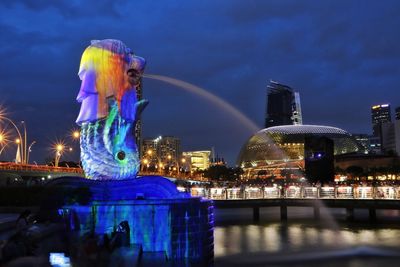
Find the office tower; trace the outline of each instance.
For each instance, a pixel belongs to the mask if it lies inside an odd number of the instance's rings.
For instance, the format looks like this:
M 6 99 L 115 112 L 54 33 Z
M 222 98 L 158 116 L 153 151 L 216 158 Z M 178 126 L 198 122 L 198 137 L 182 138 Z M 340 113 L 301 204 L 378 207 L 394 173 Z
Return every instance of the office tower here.
M 294 92 L 294 90 L 290 87 L 271 80 L 269 85 L 267 86 L 268 90 L 267 97 L 267 105 L 265 123 L 266 128 L 274 126 L 285 125 L 302 125 L 302 117 L 300 100 L 300 96 L 298 92 Z
M 373 128 L 373 135 L 376 136 L 381 136 L 381 127 L 382 123 L 391 122 L 391 116 L 390 105 L 388 104 L 383 104 L 379 105 L 375 105 L 371 107 L 372 124 Z
M 391 114 L 390 105 L 388 104 L 382 104 L 380 105 L 375 105 L 371 107 L 371 115 L 373 132 L 373 136 L 379 138 L 379 142 L 381 147 L 382 152 L 388 149 L 388 147 L 385 148 L 384 144 L 387 145 L 392 142 L 387 142 L 387 140 L 382 140 L 388 137 L 390 137 L 391 139 L 392 134 L 391 132 L 393 127 L 388 126 L 391 122 Z M 384 128 L 384 135 L 383 132 L 383 124 L 387 124 Z
M 395 143 L 395 150 L 398 156 L 400 155 L 400 107 L 397 107 L 395 110 L 395 117 L 396 119 L 394 123 L 394 129 L 395 135 L 394 133 Z
M 386 153 L 391 153 L 393 154 L 396 150 L 396 138 L 395 127 L 395 123 L 390 122 L 386 122 L 381 124 L 381 143 L 382 151 Z

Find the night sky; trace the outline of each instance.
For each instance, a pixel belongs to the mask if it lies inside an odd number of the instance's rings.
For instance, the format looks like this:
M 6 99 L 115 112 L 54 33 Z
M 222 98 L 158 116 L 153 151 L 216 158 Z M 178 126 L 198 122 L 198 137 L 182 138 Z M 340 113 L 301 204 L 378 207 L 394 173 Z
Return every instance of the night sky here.
M 105 1 L 1 0 L 0 5 L 0 102 L 9 112 L 8 116 L 16 122 L 24 120 L 28 127 L 28 139 L 36 142 L 30 157 L 39 163 L 54 154 L 49 148 L 59 138 L 71 143 L 69 135 L 79 111 L 79 105 L 75 100 L 81 83 L 77 75 L 81 55 L 92 39 L 120 39 L 137 54 L 147 59 L 146 73 L 168 76 L 194 84 L 223 99 L 241 111 L 262 129 L 266 106 L 266 87 L 270 79 L 286 84 L 300 92 L 304 123 L 336 126 L 353 133 L 371 133 L 370 105 L 389 102 L 393 108 L 400 105 L 400 1 L 324 1 L 232 1 L 148 1 Z M 159 81 L 144 79 L 144 97 L 151 102 L 143 114 L 145 138 L 171 134 L 180 138 L 183 150 L 203 150 L 213 148 L 233 166 L 241 146 L 254 131 L 224 109 L 196 95 Z M 0 160 L 11 159 L 15 154 L 15 145 L 11 145 Z M 61 158 L 69 160 L 79 160 L 76 153 Z

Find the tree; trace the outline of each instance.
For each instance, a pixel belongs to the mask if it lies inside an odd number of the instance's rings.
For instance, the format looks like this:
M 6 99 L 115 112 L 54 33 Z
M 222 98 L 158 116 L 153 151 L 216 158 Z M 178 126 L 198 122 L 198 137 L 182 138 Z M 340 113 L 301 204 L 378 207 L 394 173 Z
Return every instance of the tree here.
M 233 168 L 229 168 L 223 165 L 213 165 L 215 166 L 210 166 L 208 169 L 204 170 L 204 176 L 213 180 L 220 181 L 224 180 L 225 181 L 232 181 L 239 180 L 241 175 L 245 172 L 240 168 L 239 167 Z
M 353 165 L 346 168 L 346 172 L 354 179 L 355 177 L 359 177 L 362 176 L 363 172 L 364 172 L 362 167 Z

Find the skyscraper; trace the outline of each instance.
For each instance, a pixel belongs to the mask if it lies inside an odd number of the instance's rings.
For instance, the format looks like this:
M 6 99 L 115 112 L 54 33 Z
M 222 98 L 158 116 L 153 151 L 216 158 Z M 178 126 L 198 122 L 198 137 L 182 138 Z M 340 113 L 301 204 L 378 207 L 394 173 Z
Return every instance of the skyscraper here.
M 381 146 L 382 151 L 391 150 L 392 146 L 392 141 L 388 142 L 389 138 L 391 141 L 393 134 L 392 135 L 393 129 L 391 125 L 391 112 L 389 104 L 381 104 L 379 105 L 375 105 L 371 107 L 371 115 L 373 132 L 373 136 L 379 138 L 380 148 Z
M 387 122 L 391 122 L 391 114 L 390 105 L 388 104 L 382 104 L 380 105 L 375 105 L 371 107 L 372 123 L 372 125 L 373 127 Z M 374 133 L 375 136 L 375 129 L 373 129 Z
M 395 114 L 396 120 L 400 120 L 400 107 L 397 107 L 395 110 Z
M 302 124 L 302 117 L 300 101 L 300 96 L 298 92 L 294 92 L 294 90 L 290 87 L 271 80 L 269 85 L 267 86 L 268 90 L 267 97 L 267 105 L 265 123 L 266 128 L 274 126 L 285 125 L 293 125 Z
M 382 124 L 387 122 L 391 122 L 391 118 L 390 105 L 388 104 L 382 104 L 380 105 L 375 105 L 371 107 L 372 124 L 373 130 L 373 135 L 378 137 L 381 136 L 381 126 Z

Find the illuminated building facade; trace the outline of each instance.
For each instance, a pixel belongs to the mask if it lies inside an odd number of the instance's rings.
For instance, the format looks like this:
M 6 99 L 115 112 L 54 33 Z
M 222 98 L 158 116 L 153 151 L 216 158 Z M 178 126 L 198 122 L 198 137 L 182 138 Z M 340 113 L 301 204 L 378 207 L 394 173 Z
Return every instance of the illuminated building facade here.
M 211 151 L 206 150 L 208 151 L 193 151 L 183 152 L 182 154 L 185 159 L 186 159 L 186 163 L 190 163 L 190 170 L 204 170 L 209 168 L 210 164 L 210 159 Z
M 271 80 L 268 86 L 266 117 L 265 122 L 265 128 L 270 127 L 282 125 L 302 125 L 302 116 L 300 100 L 300 96 L 298 92 L 294 92 L 292 88 L 290 87 Z
M 356 140 L 361 146 L 365 154 L 369 153 L 371 149 L 371 144 L 370 139 L 371 141 L 371 136 L 366 134 L 352 134 L 353 136 Z
M 294 179 L 304 177 L 305 173 L 305 142 L 306 138 L 315 137 L 324 137 L 333 140 L 333 154 L 337 155 L 355 152 L 362 152 L 363 150 L 351 134 L 341 129 L 327 126 L 311 125 L 288 125 L 286 126 L 277 126 L 264 129 L 258 132 L 249 139 L 242 148 L 238 158 L 237 164 L 244 170 L 244 174 L 246 178 L 292 178 Z
M 395 115 L 396 121 L 399 120 L 400 120 L 400 107 L 397 107 L 395 110 Z
M 373 126 L 379 124 L 387 122 L 391 122 L 391 114 L 390 105 L 388 104 L 382 104 L 380 105 L 375 105 L 371 107 L 372 122 Z

